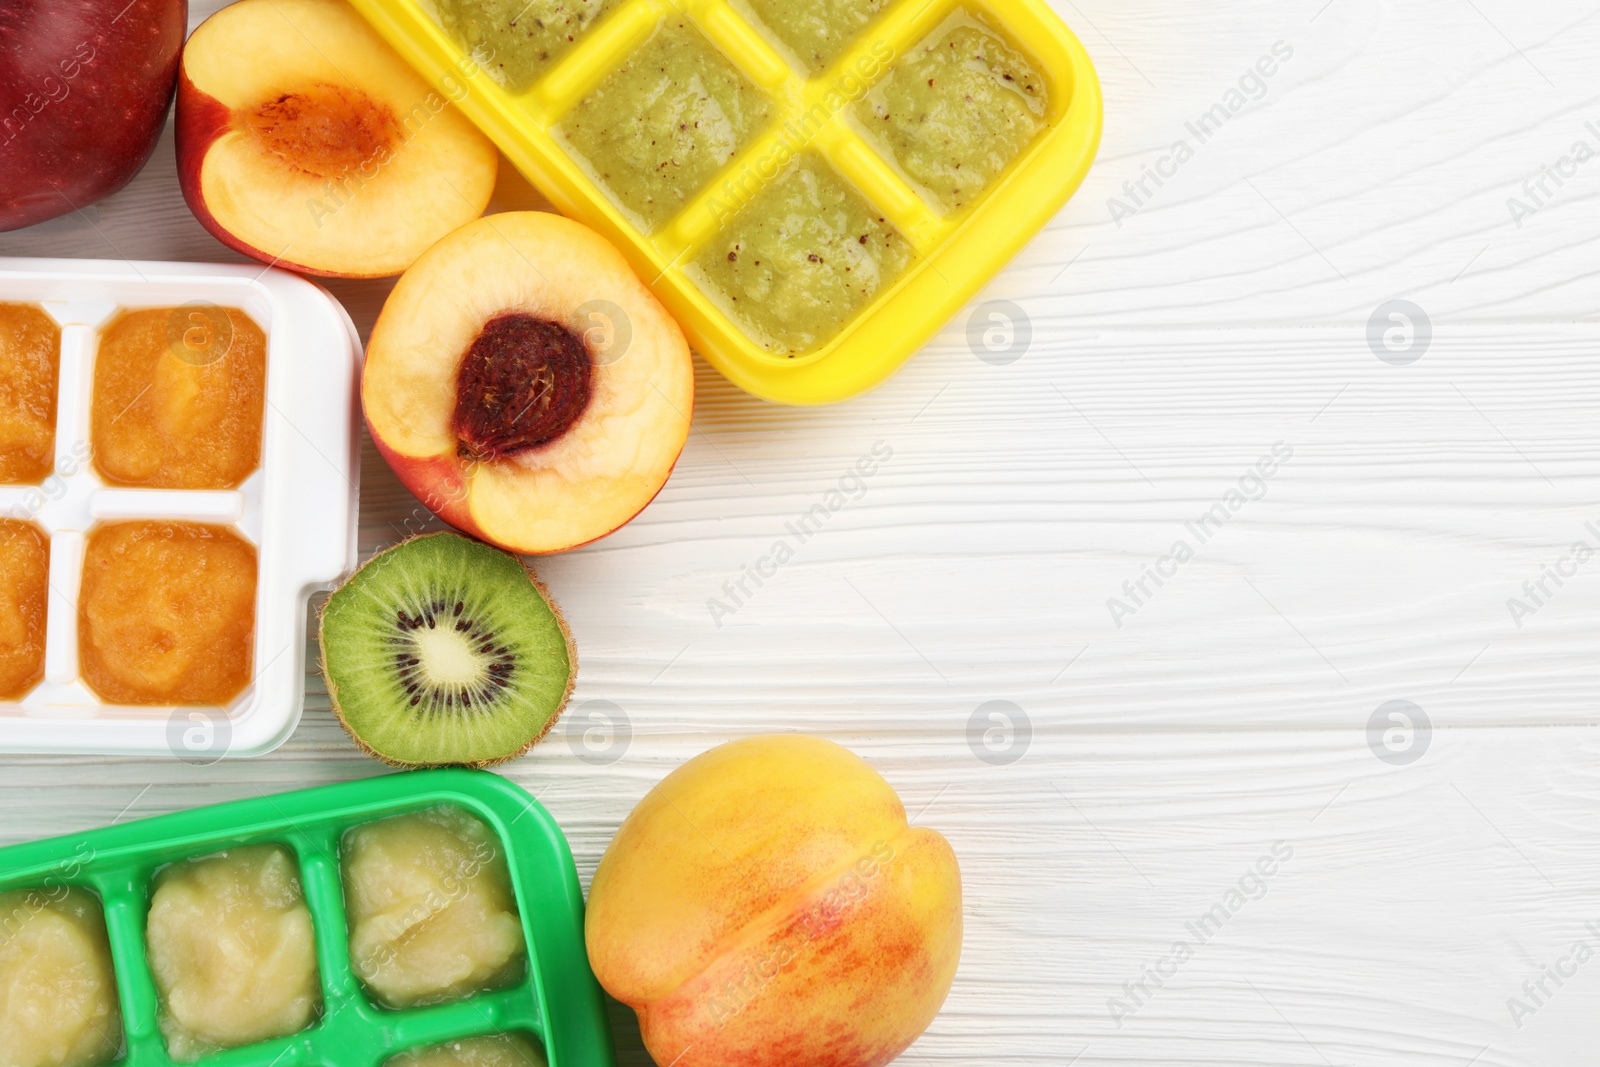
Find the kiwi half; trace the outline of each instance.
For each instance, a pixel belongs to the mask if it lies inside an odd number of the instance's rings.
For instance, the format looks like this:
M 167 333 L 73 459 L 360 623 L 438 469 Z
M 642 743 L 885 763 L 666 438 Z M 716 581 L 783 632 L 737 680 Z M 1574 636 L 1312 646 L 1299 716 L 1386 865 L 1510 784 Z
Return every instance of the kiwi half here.
M 418 536 L 373 556 L 331 596 L 322 610 L 320 638 L 323 671 L 334 712 L 362 750 L 396 766 L 489 765 L 520 757 L 549 731 L 570 697 L 576 673 L 576 652 L 564 619 L 539 582 L 517 557 L 452 532 Z

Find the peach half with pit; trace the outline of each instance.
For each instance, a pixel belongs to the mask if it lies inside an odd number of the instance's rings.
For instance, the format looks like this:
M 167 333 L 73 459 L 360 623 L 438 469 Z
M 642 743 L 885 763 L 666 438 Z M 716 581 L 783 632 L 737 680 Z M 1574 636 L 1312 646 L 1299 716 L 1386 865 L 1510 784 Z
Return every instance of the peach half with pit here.
M 367 350 L 362 387 L 365 418 L 376 445 L 402 482 L 437 516 L 468 534 L 515 552 L 541 555 L 575 548 L 614 531 L 639 513 L 663 487 L 688 437 L 694 395 L 692 362 L 683 332 L 610 243 L 581 224 L 550 213 L 529 211 L 488 215 L 459 229 L 430 248 L 399 280 L 378 318 Z
M 241 0 L 222 9 L 197 28 L 184 48 L 179 71 L 176 110 L 177 166 L 182 193 L 197 219 L 223 243 L 258 260 L 313 275 L 377 278 L 401 272 L 438 239 L 484 212 L 497 178 L 498 155 L 492 144 L 400 58 L 344 0 Z M 470 92 L 467 82 L 452 75 L 448 86 Z

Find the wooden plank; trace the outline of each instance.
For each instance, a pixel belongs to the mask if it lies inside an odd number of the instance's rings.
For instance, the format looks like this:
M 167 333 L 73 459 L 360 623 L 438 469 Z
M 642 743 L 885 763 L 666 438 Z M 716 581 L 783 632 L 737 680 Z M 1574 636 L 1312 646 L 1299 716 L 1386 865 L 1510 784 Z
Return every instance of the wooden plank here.
M 965 313 L 883 390 L 819 412 L 779 409 L 742 396 L 702 368 L 695 436 L 669 487 L 640 520 L 598 546 L 540 564 L 576 628 L 584 660 L 576 704 L 559 732 L 507 774 L 540 796 L 568 831 L 585 881 L 623 815 L 662 774 L 715 742 L 764 730 L 812 730 L 853 746 L 889 776 L 919 820 L 948 834 L 962 859 L 967 897 L 966 955 L 950 1003 L 908 1062 L 1080 1065 L 1317 1064 L 1586 1065 L 1597 1035 L 1592 960 L 1558 986 L 1546 977 L 1599 920 L 1590 831 L 1600 788 L 1591 626 L 1599 590 L 1585 563 L 1559 587 L 1543 576 L 1600 515 L 1595 477 L 1597 161 L 1548 179 L 1581 138 L 1600 149 L 1600 99 L 1591 88 L 1600 17 L 1582 4 L 1438 0 L 1229 0 L 1211 5 L 1057 0 L 1100 63 L 1108 105 L 1106 145 L 1085 189 L 978 301 L 1009 300 L 1028 318 L 1033 342 L 1015 362 L 986 361 L 968 345 Z M 312 672 L 306 722 L 273 757 L 225 766 L 41 757 L 0 760 L 0 842 L 71 832 L 121 819 L 381 772 L 343 739 Z M 0 254 L 236 259 L 194 223 L 175 188 L 170 133 L 130 188 L 81 215 L 0 237 Z M 1105 602 L 1162 556 L 1280 440 L 1294 453 L 1119 629 Z M 893 451 L 781 568 L 716 619 L 708 607 L 881 440 Z M 1140 981 L 1281 842 L 1293 851 L 1156 990 L 1134 1005 L 1123 985 Z M 1368 319 L 1396 298 L 1422 307 L 1435 331 L 1426 354 L 1407 366 L 1383 362 L 1366 342 Z M 361 543 L 370 550 L 412 528 L 417 505 L 367 451 Z M 1204 143 L 1189 130 L 1282 40 L 1293 52 Z M 1118 223 L 1109 205 L 1183 140 L 1194 154 Z M 1384 748 L 1388 701 L 1411 700 L 1431 721 L 1399 752 Z M 390 283 L 330 282 L 365 332 Z M 626 714 L 629 741 L 609 751 L 584 747 L 584 729 Z M 989 702 L 1011 701 L 1028 717 L 1030 735 L 989 733 Z M 541 205 L 524 181 L 505 171 L 495 209 Z M 1506 602 L 1543 578 L 1542 602 L 1516 626 Z M 624 1025 L 624 1063 L 646 1062 Z

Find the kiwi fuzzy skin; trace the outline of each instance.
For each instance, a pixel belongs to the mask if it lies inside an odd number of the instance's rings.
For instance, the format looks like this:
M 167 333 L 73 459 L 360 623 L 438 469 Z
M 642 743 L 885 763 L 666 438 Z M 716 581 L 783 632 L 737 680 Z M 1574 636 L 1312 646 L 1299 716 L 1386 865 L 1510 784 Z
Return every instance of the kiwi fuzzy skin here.
M 339 723 L 363 753 L 392 767 L 404 769 L 417 769 L 437 767 L 466 767 L 482 769 L 505 764 L 522 757 L 547 736 L 567 708 L 574 690 L 578 671 L 577 647 L 567 620 L 546 586 L 524 559 L 518 555 L 518 560 L 529 579 L 551 610 L 563 636 L 569 661 L 568 681 L 562 698 L 542 730 L 515 753 L 485 760 L 460 762 L 404 761 L 378 752 L 365 742 L 352 728 L 341 711 L 337 687 L 328 669 L 326 644 L 323 633 L 322 619 L 332 595 L 325 599 L 318 610 L 319 666 L 330 701 L 331 709 Z M 342 588 L 378 559 L 414 540 L 441 536 L 458 537 L 487 545 L 497 551 L 506 551 L 496 546 L 453 530 L 415 535 L 375 553 L 359 566 L 338 588 Z

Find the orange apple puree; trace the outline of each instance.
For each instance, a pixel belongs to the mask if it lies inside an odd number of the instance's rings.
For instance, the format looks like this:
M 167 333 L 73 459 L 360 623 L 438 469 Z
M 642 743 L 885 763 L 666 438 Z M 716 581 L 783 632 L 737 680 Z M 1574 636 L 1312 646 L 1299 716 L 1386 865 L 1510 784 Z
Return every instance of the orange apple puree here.
M 33 524 L 11 520 L 0 521 L 0 700 L 19 700 L 43 678 L 44 671 L 49 549 L 48 538 Z
M 266 343 L 262 329 L 241 310 L 204 305 L 124 311 L 103 330 L 95 363 L 90 433 L 96 469 L 107 482 L 120 485 L 198 490 L 236 488 L 260 463 L 264 402 Z
M 53 469 L 57 387 L 61 330 L 42 308 L 30 304 L 0 303 L 0 484 L 38 484 Z
M 102 699 L 115 704 L 225 704 L 247 685 L 251 677 L 257 570 L 256 549 L 229 528 L 182 522 L 138 521 L 102 525 L 86 538 L 80 607 L 79 655 L 82 678 Z

